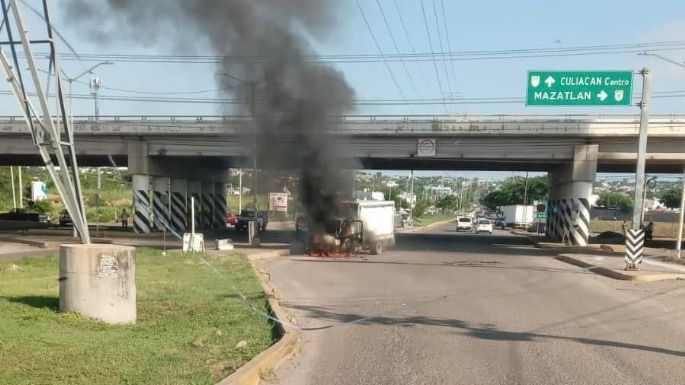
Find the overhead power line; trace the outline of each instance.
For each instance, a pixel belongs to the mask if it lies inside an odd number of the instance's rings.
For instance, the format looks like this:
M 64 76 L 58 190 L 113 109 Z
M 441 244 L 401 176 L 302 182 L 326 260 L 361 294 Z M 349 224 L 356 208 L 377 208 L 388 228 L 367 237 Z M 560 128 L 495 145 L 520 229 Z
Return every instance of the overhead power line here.
M 396 12 L 397 12 L 406 38 L 411 50 L 411 54 L 416 54 L 416 50 L 414 46 L 411 38 L 405 21 L 397 0 L 393 0 Z
M 389 23 L 380 0 L 375 0 L 379 8 L 385 25 L 390 37 L 395 50 L 396 54 L 401 55 L 399 47 L 395 38 L 391 27 Z M 412 75 L 410 73 L 404 60 L 400 60 L 401 64 L 406 75 L 413 89 L 417 96 L 421 97 L 421 94 L 418 89 Z
M 447 104 L 451 105 L 462 104 L 522 104 L 526 101 L 524 97 L 473 97 L 469 98 L 438 98 L 400 99 L 360 99 L 353 102 L 353 105 L 380 105 L 410 106 L 419 105 L 442 105 Z M 241 105 L 247 104 L 248 100 L 232 98 L 207 98 L 148 96 L 114 95 L 105 95 L 101 94 L 97 97 L 100 100 L 122 102 L 143 102 L 166 103 L 209 104 L 218 104 Z M 685 90 L 680 91 L 672 91 L 656 92 L 651 96 L 656 99 L 663 98 L 685 98 Z M 72 94 L 73 99 L 86 100 L 92 100 L 92 95 L 88 94 Z M 9 91 L 0 91 L 0 96 L 9 95 L 14 95 Z M 264 103 L 258 100 L 257 103 Z
M 438 40 L 439 47 L 441 52 L 444 51 L 443 41 L 442 36 L 440 24 L 441 24 L 438 18 L 438 13 L 436 4 L 436 0 L 432 0 L 433 11 Z M 448 91 L 454 93 L 455 90 L 452 84 L 451 77 L 449 73 L 446 61 L 442 61 L 443 68 L 446 76 L 447 82 Z
M 597 55 L 634 54 L 645 52 L 678 51 L 685 51 L 685 40 L 675 41 L 620 44 L 543 48 L 531 48 L 500 50 L 488 50 L 433 52 L 418 52 L 394 54 L 351 54 L 329 55 L 311 55 L 305 56 L 305 60 L 314 62 L 327 63 L 351 63 L 396 62 L 402 61 L 413 62 L 442 61 L 464 61 L 499 60 L 535 58 Z M 129 62 L 138 63 L 181 64 L 213 64 L 225 62 L 238 63 L 263 62 L 279 60 L 279 57 L 266 55 L 232 55 L 228 56 L 214 55 L 179 55 L 133 54 L 97 53 L 73 55 L 75 54 L 60 54 L 60 60 L 100 61 L 108 60 L 120 63 Z M 47 57 L 47 53 L 36 53 L 37 57 Z
M 365 23 L 379 54 L 381 55 L 381 58 L 384 58 L 384 54 L 378 41 L 375 36 L 370 24 L 362 7 L 358 0 L 355 0 L 357 6 Z M 388 62 L 383 59 L 384 64 L 402 99 L 406 100 L 406 97 L 403 91 Z
M 446 13 L 445 0 L 441 0 L 441 6 L 446 38 L 448 52 L 452 52 L 452 48 L 449 29 L 448 28 L 447 17 Z M 450 59 L 449 61 L 450 67 L 455 84 L 455 91 L 460 94 L 459 78 L 455 69 L 454 60 Z M 464 113 L 467 113 L 466 109 L 464 106 Z
M 434 69 L 441 97 L 445 98 L 445 94 L 444 90 L 438 69 L 436 60 L 436 56 L 433 48 L 431 35 L 426 14 L 423 0 L 420 0 L 423 18 L 428 40 L 430 50 Z M 447 104 L 444 105 L 446 113 L 449 113 L 449 108 L 448 110 Z

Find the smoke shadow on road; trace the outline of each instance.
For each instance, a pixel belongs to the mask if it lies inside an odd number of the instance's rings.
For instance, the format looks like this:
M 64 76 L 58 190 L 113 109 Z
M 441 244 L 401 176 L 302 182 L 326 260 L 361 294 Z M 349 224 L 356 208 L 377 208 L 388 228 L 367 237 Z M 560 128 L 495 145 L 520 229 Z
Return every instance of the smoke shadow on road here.
M 685 351 L 676 350 L 639 344 L 585 337 L 564 336 L 532 332 L 499 330 L 495 325 L 474 325 L 462 320 L 419 316 L 403 317 L 373 316 L 366 316 L 350 313 L 336 313 L 323 307 L 311 306 L 289 305 L 287 306 L 305 312 L 308 317 L 321 320 L 335 321 L 339 323 L 322 327 L 306 328 L 302 330 L 310 331 L 330 329 L 342 325 L 348 325 L 371 326 L 375 325 L 412 327 L 417 326 L 431 326 L 458 329 L 457 333 L 479 339 L 486 340 L 516 342 L 542 342 L 546 340 L 567 341 L 588 345 L 610 347 L 671 355 L 679 357 L 685 357 Z
M 465 234 L 461 235 L 451 234 L 438 234 L 432 233 L 426 234 L 407 233 L 403 234 L 397 234 L 396 241 L 396 245 L 389 250 L 394 251 L 419 251 L 442 252 L 475 252 L 482 253 L 486 252 L 493 255 L 543 256 L 547 257 L 557 255 L 553 251 L 536 248 L 528 239 L 516 236 L 483 235 Z
M 468 268 L 503 269 L 555 273 L 584 274 L 594 274 L 584 270 L 580 271 L 572 268 L 568 269 L 562 268 L 549 268 L 530 266 L 511 266 L 492 261 L 467 261 L 445 262 L 436 263 L 430 262 L 411 262 L 395 261 L 363 260 L 339 259 L 298 259 L 292 258 L 290 259 L 299 262 L 322 263 L 337 263 L 360 264 L 402 265 L 414 266 L 437 267 Z

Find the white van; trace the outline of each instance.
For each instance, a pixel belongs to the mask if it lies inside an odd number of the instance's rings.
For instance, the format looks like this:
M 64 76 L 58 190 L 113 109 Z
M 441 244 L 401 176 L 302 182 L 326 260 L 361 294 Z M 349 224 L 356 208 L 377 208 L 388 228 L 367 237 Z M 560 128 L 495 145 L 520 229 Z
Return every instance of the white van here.
M 464 216 L 462 217 L 457 218 L 456 223 L 457 221 L 456 231 L 458 232 L 463 230 L 464 231 L 472 231 L 473 227 L 473 221 L 471 217 Z

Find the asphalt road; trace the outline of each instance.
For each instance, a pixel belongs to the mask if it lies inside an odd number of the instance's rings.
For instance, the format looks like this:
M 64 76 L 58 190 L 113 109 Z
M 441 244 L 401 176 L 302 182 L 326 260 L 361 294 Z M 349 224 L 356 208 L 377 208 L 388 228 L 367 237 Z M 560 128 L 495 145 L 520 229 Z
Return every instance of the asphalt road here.
M 265 266 L 285 308 L 304 331 L 303 351 L 277 370 L 277 383 L 284 385 L 387 384 L 685 384 L 685 283 L 680 281 L 645 283 L 614 281 L 555 260 L 544 251 L 533 248 L 525 239 L 497 230 L 494 235 L 459 233 L 449 224 L 425 231 L 398 235 L 398 246 L 381 256 L 364 256 L 341 260 L 318 259 L 294 256 L 270 262 Z

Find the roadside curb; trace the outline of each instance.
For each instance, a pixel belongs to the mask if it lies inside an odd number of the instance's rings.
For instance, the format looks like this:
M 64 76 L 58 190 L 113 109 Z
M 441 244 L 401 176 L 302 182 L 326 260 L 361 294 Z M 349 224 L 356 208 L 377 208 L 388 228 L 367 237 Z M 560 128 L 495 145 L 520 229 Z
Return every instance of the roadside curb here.
M 577 246 L 573 245 L 556 245 L 537 241 L 528 234 L 514 230 L 510 230 L 511 234 L 524 237 L 527 239 L 533 244 L 535 248 L 551 250 L 557 250 L 565 252 L 601 252 L 606 254 L 606 252 L 600 248 L 600 245 Z
M 559 255 L 554 259 L 586 269 L 594 273 L 614 279 L 619 280 L 646 282 L 650 282 L 666 280 L 683 279 L 683 274 L 679 274 L 675 273 L 671 274 L 657 274 L 635 275 L 624 274 L 615 270 L 594 265 L 567 255 Z
M 40 241 L 36 241 L 25 239 L 18 237 L 6 237 L 2 236 L 4 237 L 0 237 L 0 241 L 3 241 L 13 243 L 19 243 L 28 245 L 41 248 L 42 249 L 44 249 L 48 247 L 48 243 L 46 242 Z
M 280 322 L 277 326 L 282 337 L 274 344 L 262 352 L 235 372 L 215 385 L 258 385 L 263 381 L 263 377 L 280 366 L 284 362 L 300 350 L 302 343 L 301 332 L 286 329 Z M 291 254 L 288 249 L 253 254 L 247 256 L 253 269 L 257 275 L 268 300 L 269 306 L 275 318 L 279 320 L 287 319 L 286 313 L 279 303 L 275 294 L 275 288 L 268 283 L 269 279 L 264 279 L 264 274 L 257 265 L 261 261 L 272 259 Z

